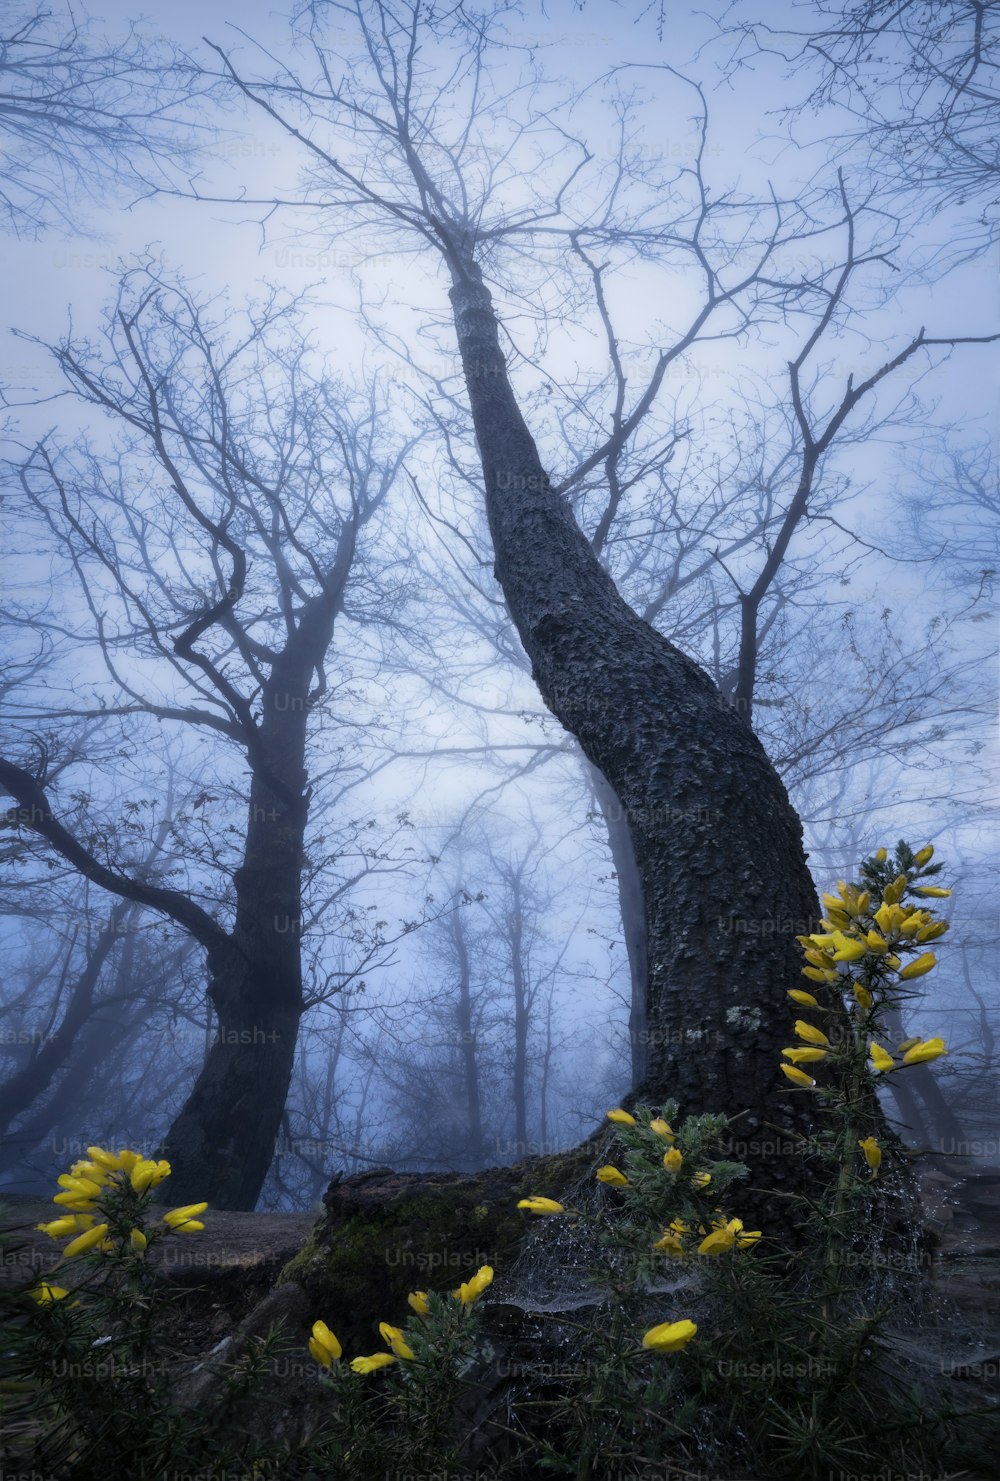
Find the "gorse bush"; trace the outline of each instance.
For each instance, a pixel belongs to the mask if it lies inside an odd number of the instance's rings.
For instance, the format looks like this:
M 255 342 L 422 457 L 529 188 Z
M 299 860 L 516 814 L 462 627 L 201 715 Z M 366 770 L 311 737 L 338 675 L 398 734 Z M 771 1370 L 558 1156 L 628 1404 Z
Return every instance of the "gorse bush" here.
M 948 1053 L 938 1037 L 889 1046 L 886 1022 L 936 964 L 928 945 L 948 931 L 930 903 L 945 896 L 930 846 L 914 853 L 903 843 L 863 861 L 860 880 L 824 895 L 820 930 L 800 938 L 809 988 L 789 988 L 789 1039 L 780 1067 L 791 1093 L 817 1097 L 818 1127 L 793 1153 L 824 1162 L 819 1194 L 786 1195 L 789 1221 L 806 1230 L 805 1246 L 790 1258 L 777 1229 L 746 1229 L 737 1210 L 748 1169 L 723 1153 L 730 1122 L 718 1115 L 680 1116 L 677 1104 L 609 1111 L 618 1148 L 575 1202 L 544 1189 L 518 1202 L 528 1219 L 545 1220 L 557 1254 L 561 1240 L 586 1233 L 594 1255 L 589 1304 L 525 1317 L 549 1382 L 496 1382 L 499 1337 L 481 1310 L 495 1272 L 487 1265 L 454 1291 L 410 1293 L 407 1313 L 384 1313 L 381 1351 L 345 1357 L 334 1327 L 317 1314 L 307 1346 L 315 1368 L 317 1423 L 303 1440 L 260 1440 L 240 1427 L 238 1404 L 264 1384 L 283 1339 L 274 1329 L 227 1368 L 209 1407 L 192 1414 L 175 1401 L 178 1371 L 160 1355 L 156 1317 L 164 1298 L 148 1256 L 161 1239 L 197 1237 L 206 1204 L 187 1205 L 150 1222 L 151 1193 L 170 1173 L 168 1164 L 94 1147 L 59 1180 L 60 1215 L 42 1227 L 77 1274 L 71 1287 L 46 1280 L 24 1293 L 8 1346 L 5 1391 L 9 1448 L 19 1464 L 58 1478 L 119 1474 L 156 1481 L 198 1475 L 361 1478 L 410 1474 L 664 1478 L 674 1474 L 823 1478 L 885 1472 L 941 1474 L 985 1464 L 993 1410 L 960 1412 L 908 1366 L 887 1324 L 927 1270 L 916 1227 L 901 1231 L 893 1183 L 906 1187 L 907 1161 L 884 1131 L 876 1093 L 881 1078 Z

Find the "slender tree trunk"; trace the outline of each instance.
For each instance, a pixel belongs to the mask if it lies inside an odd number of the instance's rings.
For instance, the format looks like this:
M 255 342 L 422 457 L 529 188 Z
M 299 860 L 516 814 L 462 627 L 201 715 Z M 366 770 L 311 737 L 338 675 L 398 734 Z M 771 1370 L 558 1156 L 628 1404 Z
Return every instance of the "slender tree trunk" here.
M 479 1071 L 471 989 L 471 971 L 467 944 L 461 922 L 456 911 L 452 919 L 452 930 L 459 970 L 459 992 L 456 1016 L 462 1055 L 468 1136 L 468 1156 L 470 1167 L 474 1170 L 482 1167 L 484 1159 Z
M 509 939 L 514 1001 L 514 1049 L 512 1087 L 515 1116 L 515 1142 L 518 1157 L 528 1154 L 527 1064 L 530 1009 L 523 957 L 523 936 L 520 893 L 516 876 L 513 882 L 512 907 L 509 917 Z
M 57 1030 L 44 1041 L 26 1064 L 0 1088 L 0 1133 L 4 1132 L 13 1120 L 25 1111 L 45 1092 L 55 1076 L 71 1056 L 80 1032 L 95 1010 L 94 995 L 104 964 L 119 938 L 122 922 L 132 908 L 120 901 L 113 908 L 108 922 L 101 930 L 89 951 L 85 965 L 74 983 L 67 1006 Z
M 811 928 L 819 912 L 803 849 L 801 825 L 763 748 L 742 716 L 725 706 L 705 672 L 634 613 L 623 601 L 576 524 L 568 504 L 554 492 L 514 397 L 500 347 L 491 298 L 474 263 L 465 260 L 454 271 L 450 298 L 482 462 L 496 573 L 543 698 L 613 788 L 627 816 L 644 901 L 648 951 L 646 1006 L 647 1069 L 636 1095 L 654 1102 L 674 1096 L 685 1113 L 718 1110 L 741 1118 L 734 1148 L 764 1187 L 786 1188 L 802 1178 L 784 1149 L 776 1152 L 765 1123 L 792 1131 L 812 1124 L 810 1094 L 788 1091 L 778 1068 L 792 1022 L 786 990 L 800 982 L 801 958 L 795 935 Z

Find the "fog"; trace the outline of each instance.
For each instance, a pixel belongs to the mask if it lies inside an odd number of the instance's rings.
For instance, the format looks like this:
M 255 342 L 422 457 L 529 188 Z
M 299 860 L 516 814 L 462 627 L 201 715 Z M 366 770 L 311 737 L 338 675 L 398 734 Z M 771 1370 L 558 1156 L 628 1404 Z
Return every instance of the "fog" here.
M 653 868 L 634 805 L 604 785 L 586 729 L 589 701 L 573 674 L 539 689 L 544 660 L 521 643 L 498 572 L 506 559 L 490 514 L 450 302 L 449 252 L 475 260 L 493 297 L 509 379 L 546 471 L 626 605 L 713 681 L 723 711 L 752 725 L 798 816 L 816 890 L 829 890 L 881 846 L 933 844 L 950 932 L 895 1028 L 900 1039 L 944 1036 L 949 1054 L 908 1101 L 883 1093 L 906 1141 L 934 1153 L 997 1161 L 994 878 L 996 462 L 996 163 L 965 135 L 968 180 L 928 166 L 897 36 L 857 97 L 824 86 L 821 60 L 792 36 L 823 24 L 799 4 L 741 3 L 713 15 L 610 0 L 490 8 L 479 72 L 464 10 L 420 17 L 412 144 L 428 176 L 407 175 L 371 100 L 381 85 L 352 6 L 176 3 L 152 20 L 122 1 L 70 11 L 13 5 L 2 22 L 11 91 L 38 104 L 29 131 L 17 109 L 0 103 L 7 162 L 3 193 L 4 601 L 2 923 L 0 1187 L 37 1192 L 89 1145 L 190 1149 L 193 1092 L 235 1076 L 272 1106 L 255 1131 L 266 1174 L 219 1194 L 223 1207 L 312 1208 L 336 1172 L 479 1168 L 574 1146 L 644 1077 L 649 1045 L 690 1063 L 707 1028 L 670 1028 L 648 1013 L 643 899 Z M 703 902 L 685 954 L 710 957 L 732 914 L 760 952 L 800 928 L 748 899 L 715 898 L 700 839 L 727 850 L 727 821 L 707 795 L 657 814 L 662 891 Z M 65 68 L 117 55 L 115 81 L 45 104 L 44 47 L 63 39 Z M 702 744 L 680 711 L 665 714 L 654 771 Z M 259 948 L 240 1003 L 222 940 Z M 243 1159 L 238 1115 L 225 1136 L 218 1157 Z M 596 644 L 589 668 L 600 675 L 621 650 Z M 877 120 L 910 118 L 903 147 Z

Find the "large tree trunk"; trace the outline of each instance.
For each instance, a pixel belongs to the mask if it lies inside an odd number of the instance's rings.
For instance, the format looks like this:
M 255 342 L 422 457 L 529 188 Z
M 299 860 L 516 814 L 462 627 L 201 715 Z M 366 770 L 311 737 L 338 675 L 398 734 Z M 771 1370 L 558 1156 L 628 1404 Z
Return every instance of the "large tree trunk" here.
M 289 1089 L 303 1003 L 301 971 L 302 908 L 301 881 L 308 803 L 304 762 L 310 666 L 298 652 L 275 666 L 263 696 L 259 740 L 251 785 L 244 859 L 235 876 L 236 915 L 227 950 L 208 956 L 211 975 L 208 992 L 217 1017 L 216 1033 L 195 1085 L 167 1134 L 161 1153 L 173 1167 L 169 1195 L 179 1203 L 208 1199 L 215 1208 L 254 1209 L 270 1166 Z
M 740 1118 L 735 1146 L 763 1186 L 787 1188 L 798 1172 L 765 1123 L 790 1130 L 811 1125 L 811 1096 L 788 1090 L 778 1068 L 792 1024 L 786 990 L 800 983 L 801 957 L 794 935 L 810 928 L 818 913 L 798 819 L 759 741 L 742 716 L 726 706 L 706 673 L 641 619 L 625 604 L 576 524 L 568 504 L 554 492 L 512 393 L 491 300 L 477 267 L 467 260 L 454 270 L 450 295 L 481 457 L 496 573 L 543 698 L 617 794 L 627 816 L 644 901 L 648 951 L 645 1043 L 648 1055 L 645 1078 L 634 1094 L 654 1102 L 674 1096 L 684 1112 L 721 1111 Z

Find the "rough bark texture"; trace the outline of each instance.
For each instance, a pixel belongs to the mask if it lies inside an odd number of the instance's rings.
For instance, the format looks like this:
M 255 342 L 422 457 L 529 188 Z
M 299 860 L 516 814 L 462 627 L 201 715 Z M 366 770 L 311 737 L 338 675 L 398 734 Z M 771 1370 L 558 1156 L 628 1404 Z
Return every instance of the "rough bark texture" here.
M 308 804 L 304 763 L 309 683 L 314 666 L 307 654 L 292 652 L 274 666 L 263 700 L 251 789 L 243 863 L 235 875 L 236 909 L 234 928 L 224 951 L 208 954 L 211 976 L 208 991 L 217 1019 L 214 1039 L 196 1083 L 166 1137 L 162 1154 L 172 1165 L 171 1195 L 180 1203 L 208 1198 L 219 1209 L 253 1209 L 270 1166 L 291 1079 L 302 1006 L 301 951 L 302 929 L 301 875 Z M 329 642 L 333 613 L 320 633 L 311 635 L 321 657 Z
M 819 915 L 798 819 L 760 743 L 742 716 L 724 704 L 707 674 L 627 607 L 584 538 L 567 503 L 554 492 L 516 402 L 499 345 L 496 315 L 477 266 L 467 261 L 454 274 L 451 300 L 484 473 L 487 511 L 496 556 L 495 570 L 543 698 L 617 794 L 627 817 L 644 900 L 648 951 L 644 1081 L 633 1094 L 654 1101 L 674 1096 L 684 1112 L 719 1111 L 741 1117 L 736 1150 L 750 1165 L 754 1180 L 767 1187 L 788 1187 L 792 1162 L 766 1123 L 791 1131 L 811 1124 L 809 1093 L 788 1092 L 778 1069 L 792 1023 L 786 991 L 800 982 L 801 958 L 795 939 Z
M 616 876 L 623 935 L 629 967 L 630 983 L 630 1008 L 628 1028 L 632 1086 L 640 1086 L 646 1073 L 646 996 L 648 973 L 648 957 L 642 889 L 627 817 L 619 799 L 602 774 L 594 766 L 588 766 L 591 782 L 605 825 Z

